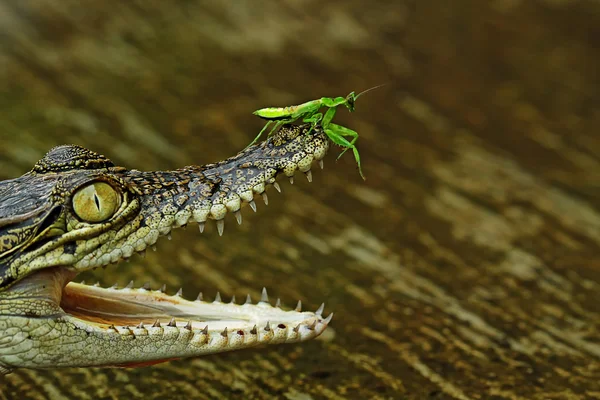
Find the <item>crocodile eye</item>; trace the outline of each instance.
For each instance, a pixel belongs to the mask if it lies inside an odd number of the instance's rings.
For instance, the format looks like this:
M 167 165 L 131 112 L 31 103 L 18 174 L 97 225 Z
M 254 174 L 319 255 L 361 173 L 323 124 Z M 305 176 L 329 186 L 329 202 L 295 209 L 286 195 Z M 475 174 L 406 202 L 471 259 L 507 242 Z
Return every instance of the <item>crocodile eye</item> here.
M 112 217 L 117 210 L 120 204 L 120 197 L 116 190 L 108 184 L 103 182 L 95 182 L 84 187 L 78 190 L 73 197 L 72 203 L 75 213 L 82 221 L 95 223 L 104 221 Z

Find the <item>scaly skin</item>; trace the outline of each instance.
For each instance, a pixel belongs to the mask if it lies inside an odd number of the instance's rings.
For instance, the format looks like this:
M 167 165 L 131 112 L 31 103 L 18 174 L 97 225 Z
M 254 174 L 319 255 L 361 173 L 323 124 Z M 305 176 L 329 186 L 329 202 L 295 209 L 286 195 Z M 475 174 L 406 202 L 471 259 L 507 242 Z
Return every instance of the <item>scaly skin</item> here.
M 314 312 L 288 311 L 270 305 L 265 290 L 259 304 L 222 303 L 219 295 L 213 302 L 184 300 L 179 293 L 173 296 L 145 288 L 102 288 L 70 282 L 79 272 L 118 262 L 146 249 L 174 228 L 197 222 L 202 232 L 206 220 L 216 220 L 219 233 L 223 232 L 223 218 L 231 211 L 241 224 L 240 207 L 247 202 L 254 208 L 254 194 L 263 194 L 268 184 L 279 188 L 274 178 L 282 172 L 291 179 L 296 169 L 306 173 L 309 181 L 312 162 L 323 158 L 330 145 L 322 129 L 318 128 L 307 134 L 309 127 L 287 125 L 266 141 L 246 149 L 234 157 L 215 164 L 187 167 L 174 171 L 142 172 L 115 166 L 105 157 L 77 146 L 60 146 L 51 150 L 30 172 L 16 179 L 0 182 L 0 374 L 19 368 L 44 368 L 98 366 L 136 366 L 266 344 L 297 342 L 312 339 L 324 331 L 331 319 L 322 317 L 322 308 Z M 91 211 L 110 210 L 104 217 L 94 218 L 83 212 L 77 196 L 90 200 Z M 105 182 L 109 195 L 103 195 L 96 182 Z

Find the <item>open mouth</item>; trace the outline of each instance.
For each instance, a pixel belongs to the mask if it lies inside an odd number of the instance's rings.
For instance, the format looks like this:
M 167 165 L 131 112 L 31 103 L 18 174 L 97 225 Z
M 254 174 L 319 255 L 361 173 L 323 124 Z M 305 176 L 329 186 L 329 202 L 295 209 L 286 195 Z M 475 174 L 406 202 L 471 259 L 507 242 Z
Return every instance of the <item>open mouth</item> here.
M 227 336 L 236 335 L 259 344 L 269 342 L 295 342 L 307 340 L 320 335 L 327 327 L 333 316 L 322 317 L 324 305 L 314 312 L 302 312 L 300 301 L 294 310 L 287 311 L 281 308 L 279 300 L 273 306 L 269 301 L 267 293 L 264 288 L 260 300 L 253 304 L 249 295 L 242 304 L 237 304 L 234 299 L 227 303 L 222 301 L 218 293 L 213 301 L 204 300 L 201 293 L 196 300 L 190 301 L 182 297 L 181 290 L 174 295 L 165 294 L 164 289 L 152 290 L 147 287 L 134 288 L 132 283 L 123 288 L 112 287 L 104 289 L 98 285 L 90 285 L 69 282 L 62 291 L 60 306 L 63 311 L 90 329 L 112 330 L 117 332 L 128 331 L 135 335 L 136 331 L 168 327 L 201 332 L 209 337 L 213 335 Z

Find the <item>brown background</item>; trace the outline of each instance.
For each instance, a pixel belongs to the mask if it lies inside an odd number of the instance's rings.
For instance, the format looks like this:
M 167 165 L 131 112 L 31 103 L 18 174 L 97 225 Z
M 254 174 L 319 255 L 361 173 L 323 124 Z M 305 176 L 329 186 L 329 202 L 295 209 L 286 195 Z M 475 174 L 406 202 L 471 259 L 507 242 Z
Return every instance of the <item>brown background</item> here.
M 326 299 L 326 311 L 336 311 L 331 329 L 318 341 L 168 363 L 139 370 L 76 369 L 41 372 L 22 370 L 0 381 L 0 399 L 115 399 L 266 398 L 303 399 L 589 399 L 600 398 L 600 77 L 600 5 L 597 1 L 539 0 L 373 1 L 356 0 L 200 1 L 34 0 L 0 2 L 0 175 L 3 179 L 23 174 L 53 145 L 74 142 L 105 154 L 121 165 L 141 169 L 164 169 L 219 160 L 240 151 L 263 125 L 250 111 L 269 105 L 290 105 L 325 95 L 338 96 L 386 82 L 392 83 L 361 98 L 353 115 L 341 110 L 336 120 L 358 131 L 367 182 L 361 181 L 349 154 L 336 164 L 334 153 L 325 159 L 325 171 L 315 170 L 313 185 L 298 175 L 294 187 L 283 181 L 283 194 L 270 192 L 271 203 L 254 214 L 245 210 L 241 228 L 229 216 L 223 238 L 212 225 L 202 236 L 194 228 L 175 232 L 172 241 L 160 240 L 158 252 L 97 274 L 103 284 L 150 281 L 155 287 L 165 282 L 173 293 L 181 286 L 188 297 L 220 290 L 224 297 L 258 295 L 263 284 L 289 306 L 299 299 L 313 309 Z

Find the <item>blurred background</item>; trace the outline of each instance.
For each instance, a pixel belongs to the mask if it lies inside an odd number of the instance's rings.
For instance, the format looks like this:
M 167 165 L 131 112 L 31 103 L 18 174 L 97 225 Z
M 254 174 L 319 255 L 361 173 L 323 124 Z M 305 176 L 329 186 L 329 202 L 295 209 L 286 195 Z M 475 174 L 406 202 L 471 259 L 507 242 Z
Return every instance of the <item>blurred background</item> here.
M 150 282 L 155 288 L 164 283 L 173 293 L 181 286 L 189 299 L 201 291 L 213 297 L 218 289 L 224 297 L 258 295 L 263 285 L 290 307 L 299 299 L 314 310 L 323 300 L 336 315 L 329 330 L 314 342 L 179 361 L 137 370 L 83 369 L 19 372 L 0 379 L 0 399 L 240 398 L 331 399 L 600 399 L 600 72 L 600 2 L 589 0 L 400 1 L 317 0 L 243 1 L 72 1 L 29 0 L 0 2 L 0 179 L 22 175 L 53 146 L 72 142 L 106 155 L 119 165 L 148 171 L 221 161 L 246 147 L 264 123 L 250 113 L 262 107 L 291 105 L 325 96 L 342 96 L 388 82 L 358 100 L 353 115 L 340 108 L 335 121 L 360 133 L 359 146 L 367 182 L 361 180 L 350 153 L 336 163 L 337 147 L 325 160 L 325 170 L 315 170 L 313 184 L 298 176 L 293 187 L 284 179 L 282 194 L 272 193 L 268 208 L 260 204 L 256 214 L 244 210 L 244 224 L 239 227 L 229 218 L 222 238 L 211 225 L 202 236 L 194 229 L 175 231 L 172 241 L 160 240 L 157 252 L 82 278 L 100 280 L 103 285 Z

